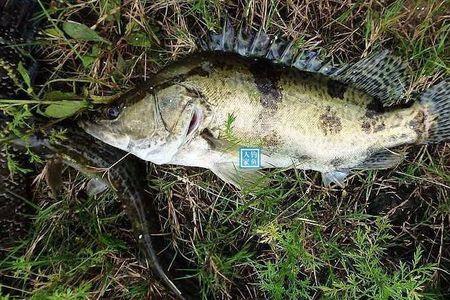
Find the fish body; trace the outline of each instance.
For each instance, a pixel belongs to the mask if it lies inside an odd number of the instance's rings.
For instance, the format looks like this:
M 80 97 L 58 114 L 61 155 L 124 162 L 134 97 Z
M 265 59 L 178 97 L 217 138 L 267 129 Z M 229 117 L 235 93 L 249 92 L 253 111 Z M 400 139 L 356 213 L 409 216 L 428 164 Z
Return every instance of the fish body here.
M 444 83 L 432 90 L 424 100 L 407 108 L 383 108 L 378 99 L 354 85 L 324 74 L 305 71 L 273 63 L 265 59 L 245 58 L 235 54 L 205 53 L 187 58 L 166 68 L 152 78 L 147 87 L 136 92 L 132 101 L 119 101 L 117 108 L 119 112 L 114 119 L 82 124 L 87 132 L 109 144 L 129 152 L 143 159 L 159 164 L 173 164 L 208 168 L 226 181 L 239 186 L 242 179 L 253 176 L 257 173 L 239 168 L 240 148 L 258 148 L 261 152 L 261 168 L 295 168 L 316 170 L 323 174 L 325 183 L 335 182 L 341 184 L 349 170 L 360 168 L 374 169 L 391 167 L 399 163 L 401 156 L 389 150 L 400 145 L 428 142 L 436 138 L 431 130 L 438 126 L 438 113 L 442 113 L 439 133 L 448 139 L 448 115 L 449 97 L 448 84 Z M 427 100 L 432 96 L 443 103 L 437 107 Z
M 381 113 L 371 108 L 371 104 L 376 101 L 373 97 L 356 89 L 319 74 L 310 73 L 282 67 L 265 62 L 250 60 L 232 56 L 226 57 L 215 55 L 208 57 L 203 56 L 194 59 L 190 70 L 182 83 L 173 85 L 155 93 L 160 97 L 172 97 L 171 93 L 191 93 L 195 91 L 201 95 L 198 106 L 204 119 L 198 129 L 198 137 L 186 143 L 168 163 L 183 164 L 193 166 L 209 167 L 217 161 L 206 162 L 204 156 L 214 155 L 220 161 L 238 162 L 235 146 L 226 151 L 226 146 L 217 148 L 214 140 L 221 140 L 226 144 L 234 143 L 225 134 L 229 120 L 233 118 L 230 130 L 237 143 L 236 147 L 260 147 L 263 153 L 261 163 L 263 168 L 285 168 L 293 166 L 304 169 L 310 169 L 326 172 L 337 169 L 356 167 L 373 154 L 385 149 L 408 143 L 414 143 L 425 137 L 421 131 L 424 109 L 418 106 Z M 201 139 L 208 141 L 206 130 L 211 137 L 207 146 Z M 191 72 L 202 68 L 200 73 Z

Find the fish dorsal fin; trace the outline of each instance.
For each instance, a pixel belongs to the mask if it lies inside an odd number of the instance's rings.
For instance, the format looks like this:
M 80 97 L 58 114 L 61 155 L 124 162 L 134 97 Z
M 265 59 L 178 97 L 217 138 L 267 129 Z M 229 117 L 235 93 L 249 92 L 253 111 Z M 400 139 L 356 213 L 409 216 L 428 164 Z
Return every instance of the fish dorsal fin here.
M 387 50 L 376 53 L 356 62 L 342 65 L 335 65 L 330 57 L 323 59 L 319 57 L 319 52 L 305 49 L 299 49 L 293 41 L 289 42 L 277 36 L 268 34 L 262 29 L 257 32 L 244 25 L 237 33 L 227 18 L 220 33 L 210 34 L 209 42 L 200 42 L 202 50 L 232 52 L 245 57 L 265 58 L 277 63 L 293 67 L 302 71 L 318 73 L 328 76 L 337 81 L 347 84 L 363 91 L 380 101 L 386 107 L 400 103 L 403 99 L 406 89 L 407 76 L 406 72 L 407 66 L 400 58 L 393 56 Z
M 392 151 L 387 149 L 388 150 L 383 150 L 375 153 L 371 155 L 358 165 L 355 169 L 385 169 L 397 166 L 404 158 L 404 155 L 396 153 Z
M 354 63 L 345 65 L 340 68 L 330 76 L 335 79 L 348 84 L 360 89 L 365 92 L 381 101 L 385 107 L 393 105 L 399 102 L 405 95 L 407 78 L 406 72 L 407 66 L 402 62 L 400 58 L 393 56 L 386 49 Z
M 232 26 L 230 21 L 226 20 L 220 33 L 211 33 L 207 42 L 203 41 L 199 41 L 200 46 L 203 50 L 210 51 L 216 51 L 233 52 L 245 57 L 265 58 L 274 62 L 299 69 L 303 71 L 315 72 L 329 75 L 338 69 L 326 60 L 319 59 L 319 51 L 311 51 L 303 49 L 298 49 L 293 41 L 289 42 L 277 36 L 268 34 L 263 30 L 255 31 L 245 26 L 241 27 L 237 34 Z
M 233 51 L 235 42 L 235 32 L 233 27 L 229 19 L 226 19 L 225 22 L 224 26 L 222 27 L 222 31 L 218 34 L 210 34 L 210 40 L 207 47 L 209 50 L 216 51 L 223 51 L 228 52 Z

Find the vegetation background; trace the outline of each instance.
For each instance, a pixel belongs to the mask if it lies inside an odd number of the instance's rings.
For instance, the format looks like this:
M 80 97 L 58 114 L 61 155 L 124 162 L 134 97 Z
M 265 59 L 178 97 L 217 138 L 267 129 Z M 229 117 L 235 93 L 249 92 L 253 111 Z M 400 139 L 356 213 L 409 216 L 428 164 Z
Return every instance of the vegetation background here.
M 250 194 L 237 191 L 203 169 L 148 165 L 148 193 L 156 199 L 163 234 L 167 243 L 166 251 L 174 260 L 173 268 L 181 269 L 184 276 L 198 280 L 200 297 L 223 299 L 265 298 L 274 299 L 445 299 L 450 296 L 450 144 L 410 146 L 398 150 L 408 152 L 407 159 L 396 169 L 384 171 L 361 171 L 352 175 L 346 189 L 321 187 L 319 174 L 311 171 L 275 171 L 269 174 L 273 181 L 270 186 Z M 48 124 L 64 118 L 76 118 L 77 113 L 109 101 L 138 80 L 144 80 L 168 63 L 197 51 L 198 40 L 204 38 L 209 31 L 220 31 L 225 18 L 230 19 L 235 27 L 249 26 L 295 42 L 297 47 L 318 50 L 323 57 L 332 57 L 336 63 L 353 61 L 381 49 L 389 49 L 409 63 L 412 75 L 407 97 L 412 100 L 427 87 L 450 76 L 450 1 L 314 0 L 309 1 L 235 0 L 125 0 L 39 1 L 40 10 L 35 17 L 43 26 L 38 35 L 38 58 L 43 69 L 37 85 L 31 86 L 23 70 L 19 72 L 23 79 L 23 89 L 29 96 L 29 102 L 0 101 L 0 109 L 14 117 L 10 131 L 21 133 L 33 127 L 30 111 L 38 110 L 48 117 Z M 33 186 L 33 196 L 9 208 L 16 216 L 9 232 L 12 242 L 0 251 L 0 298 L 63 299 L 105 298 L 150 299 L 172 297 L 141 261 L 127 219 L 112 194 L 90 197 L 85 193 L 87 180 L 71 168 L 64 171 L 64 196 L 55 201 L 48 186 L 42 183 L 45 172 L 44 162 L 31 154 L 32 169 L 42 172 Z M 11 172 L 27 172 L 20 164 L 10 161 Z M 186 262 L 181 266 L 176 263 L 180 257 Z

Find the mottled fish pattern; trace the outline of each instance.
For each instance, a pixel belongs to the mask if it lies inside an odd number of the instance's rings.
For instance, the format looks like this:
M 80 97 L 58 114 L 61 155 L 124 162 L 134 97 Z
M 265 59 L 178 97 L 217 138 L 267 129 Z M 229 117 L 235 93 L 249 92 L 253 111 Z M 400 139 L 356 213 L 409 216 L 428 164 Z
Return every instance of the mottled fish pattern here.
M 295 168 L 316 170 L 322 173 L 325 184 L 336 183 L 343 186 L 347 174 L 353 169 L 379 169 L 393 167 L 403 158 L 390 149 L 401 145 L 444 141 L 450 138 L 450 84 L 445 81 L 429 89 L 413 104 L 406 108 L 395 106 L 402 102 L 407 83 L 406 65 L 398 58 L 392 56 L 386 51 L 374 54 L 354 63 L 337 66 L 329 59 L 319 60 L 316 52 L 297 50 L 289 43 L 270 37 L 261 31 L 255 34 L 234 33 L 233 29 L 226 25 L 222 33 L 211 36 L 210 41 L 202 43 L 204 52 L 184 58 L 162 70 L 148 81 L 147 85 L 138 89 L 132 101 L 121 99 L 115 105 L 118 112 L 108 119 L 81 123 L 87 132 L 105 142 L 158 164 L 175 164 L 208 168 L 227 182 L 240 186 L 239 181 L 259 177 L 259 172 L 239 169 L 238 149 L 244 147 L 260 147 L 262 168 Z

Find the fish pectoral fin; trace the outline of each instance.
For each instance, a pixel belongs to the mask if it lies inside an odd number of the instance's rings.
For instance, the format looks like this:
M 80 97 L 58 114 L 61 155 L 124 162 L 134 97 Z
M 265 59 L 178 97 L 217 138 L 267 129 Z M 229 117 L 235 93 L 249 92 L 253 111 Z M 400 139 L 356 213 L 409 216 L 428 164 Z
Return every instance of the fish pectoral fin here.
M 351 85 L 358 88 L 381 101 L 384 107 L 390 106 L 399 102 L 404 96 L 406 89 L 407 74 L 406 73 L 407 65 L 402 62 L 400 58 L 393 56 L 387 51 L 382 51 L 354 63 L 345 65 L 336 71 L 331 77 L 337 80 Z
M 55 155 L 46 162 L 44 169 L 41 174 L 43 174 L 47 185 L 50 189 L 54 198 L 59 197 L 63 184 L 62 178 L 63 168 L 63 161 L 59 155 Z
M 396 153 L 390 150 L 383 150 L 373 154 L 367 158 L 353 169 L 385 169 L 394 167 L 398 165 L 404 158 L 404 154 Z
M 324 172 L 321 173 L 322 177 L 322 181 L 324 185 L 324 186 L 329 187 L 333 183 L 337 185 L 342 188 L 344 188 L 346 184 L 345 180 L 349 173 L 348 170 L 334 170 L 336 171 Z
M 216 163 L 211 170 L 211 171 L 224 181 L 227 183 L 231 184 L 242 190 L 247 189 L 252 189 L 264 186 L 267 182 L 267 178 L 265 177 L 263 172 L 258 169 L 246 169 L 240 168 L 233 163 Z

